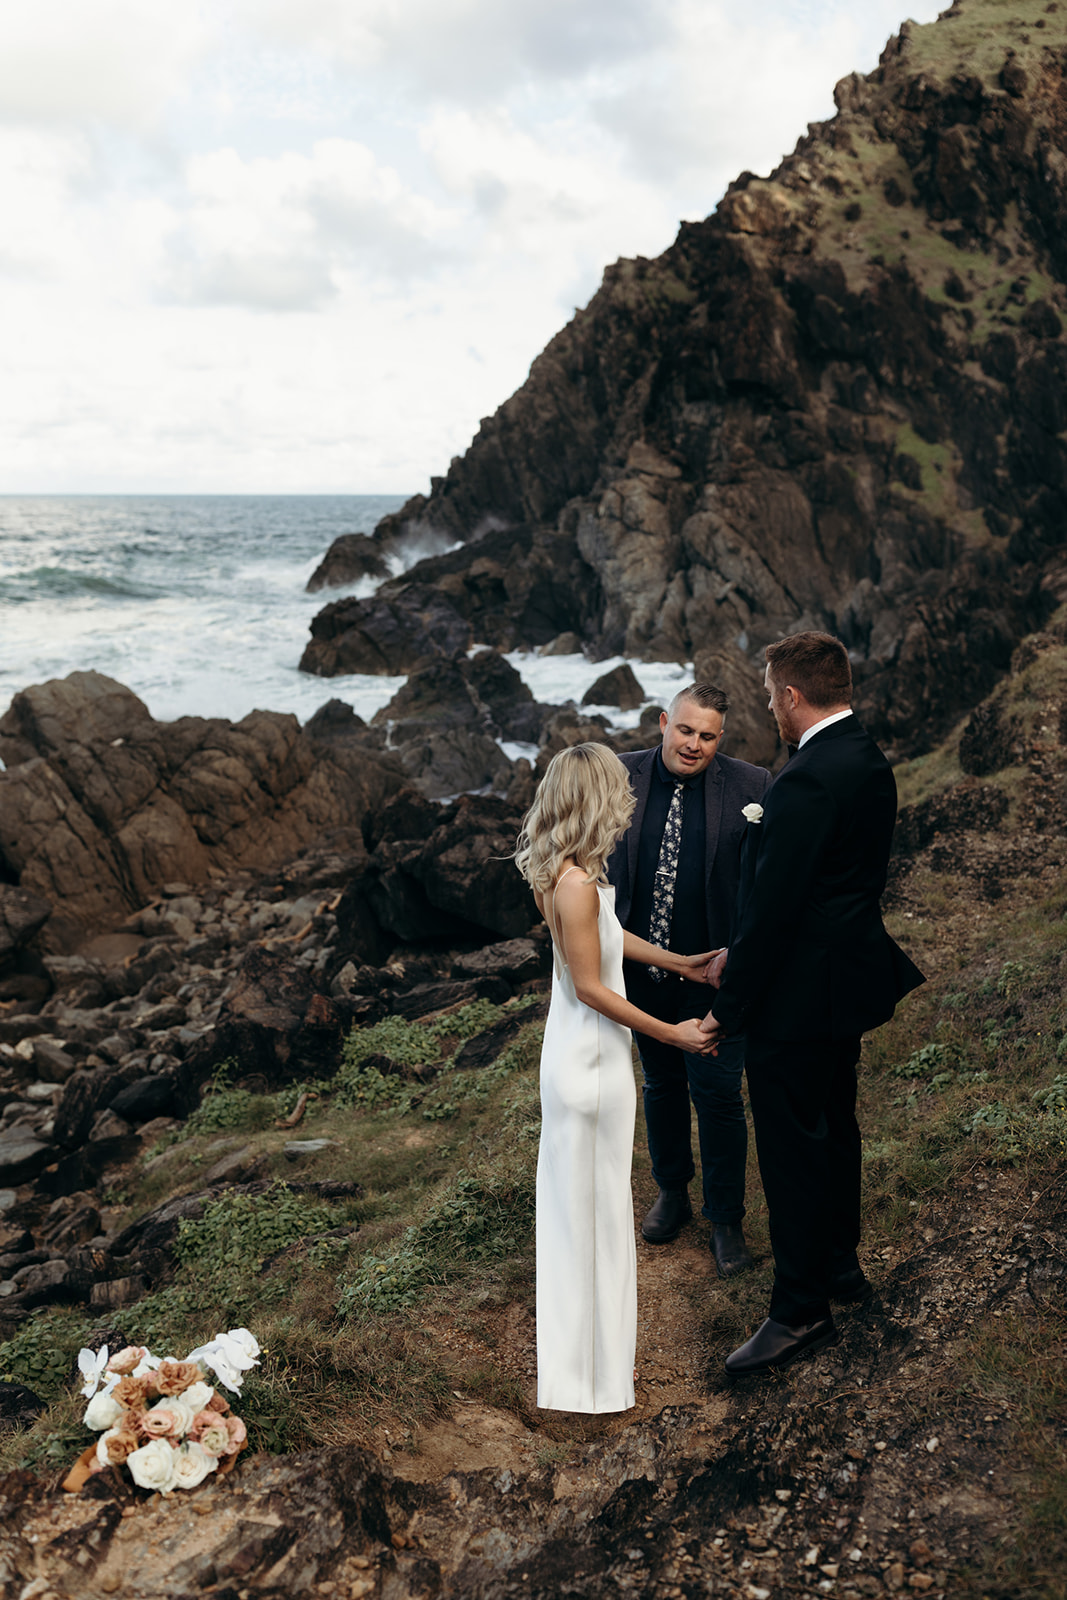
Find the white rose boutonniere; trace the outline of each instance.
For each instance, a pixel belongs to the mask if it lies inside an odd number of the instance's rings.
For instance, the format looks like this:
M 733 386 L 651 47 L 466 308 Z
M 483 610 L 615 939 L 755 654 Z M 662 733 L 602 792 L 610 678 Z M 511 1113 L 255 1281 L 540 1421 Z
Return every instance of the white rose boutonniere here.
M 742 813 L 746 820 L 750 824 L 761 824 L 764 812 L 763 808 L 759 803 L 749 803 L 742 808 Z

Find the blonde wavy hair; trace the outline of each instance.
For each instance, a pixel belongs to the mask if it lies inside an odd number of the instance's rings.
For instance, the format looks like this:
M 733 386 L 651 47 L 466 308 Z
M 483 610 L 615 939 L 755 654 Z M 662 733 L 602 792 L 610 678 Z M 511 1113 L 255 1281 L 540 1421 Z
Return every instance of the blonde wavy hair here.
M 630 823 L 635 804 L 626 769 L 609 747 L 596 743 L 582 743 L 560 751 L 551 761 L 523 823 L 514 857 L 517 867 L 532 888 L 542 893 L 552 888 L 559 877 L 564 859 L 569 857 L 585 870 L 589 882 L 603 879 L 608 858 Z

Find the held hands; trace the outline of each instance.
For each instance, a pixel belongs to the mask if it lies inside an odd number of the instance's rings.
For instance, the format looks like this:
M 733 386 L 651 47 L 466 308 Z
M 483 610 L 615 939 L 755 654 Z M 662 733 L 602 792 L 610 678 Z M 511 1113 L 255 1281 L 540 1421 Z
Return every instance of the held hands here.
M 690 982 L 711 983 L 717 987 L 727 953 L 726 947 L 719 950 L 682 957 L 683 969 L 680 975 Z M 709 976 L 714 971 L 715 977 Z
M 713 953 L 706 966 L 704 978 L 704 982 L 717 989 L 720 985 L 729 950 L 725 947 Z
M 703 1022 L 696 1019 L 690 1019 L 673 1025 L 676 1046 L 684 1052 L 702 1055 L 716 1055 L 720 1035 L 717 1033 L 713 1038 L 706 1030 L 707 1018 Z
M 724 1036 L 722 1027 L 710 1011 L 698 1025 L 708 1047 L 703 1053 L 717 1054 L 717 1047 Z

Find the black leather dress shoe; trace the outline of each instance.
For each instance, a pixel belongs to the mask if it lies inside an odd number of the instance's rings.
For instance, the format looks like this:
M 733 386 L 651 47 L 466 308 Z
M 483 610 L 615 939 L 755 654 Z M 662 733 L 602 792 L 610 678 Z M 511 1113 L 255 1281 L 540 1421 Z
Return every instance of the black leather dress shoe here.
M 687 1190 L 667 1190 L 661 1189 L 657 1199 L 643 1220 L 641 1231 L 645 1241 L 655 1244 L 669 1242 L 677 1236 L 681 1229 L 692 1217 L 692 1208 Z
M 837 1274 L 831 1278 L 828 1287 L 829 1298 L 839 1303 L 851 1303 L 865 1300 L 873 1294 L 873 1287 L 861 1268 L 859 1266 Z
M 730 1376 L 739 1377 L 782 1368 L 807 1351 L 815 1351 L 838 1342 L 839 1336 L 831 1318 L 823 1319 L 813 1324 L 796 1327 L 783 1324 L 768 1318 L 750 1339 L 726 1358 L 725 1369 Z
M 719 1278 L 729 1278 L 737 1275 L 753 1266 L 753 1259 L 747 1247 L 741 1225 L 712 1224 L 710 1242 Z

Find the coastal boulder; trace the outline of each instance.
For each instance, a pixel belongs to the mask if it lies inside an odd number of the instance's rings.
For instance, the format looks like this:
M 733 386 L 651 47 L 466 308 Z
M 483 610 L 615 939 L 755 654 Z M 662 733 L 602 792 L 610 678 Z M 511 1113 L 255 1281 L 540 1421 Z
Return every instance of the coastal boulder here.
M 367 749 L 340 759 L 305 734 L 293 716 L 256 710 L 238 722 L 188 717 L 173 723 L 157 722 L 129 690 L 97 673 L 76 673 L 64 680 L 31 687 L 17 695 L 0 723 L 0 749 L 8 768 L 0 773 L 0 878 L 16 879 L 19 892 L 52 904 L 52 915 L 38 937 L 52 953 L 72 949 L 89 934 L 141 907 L 166 883 L 200 884 L 218 872 L 269 871 L 310 848 L 328 845 L 350 857 L 363 854 L 362 822 L 403 781 L 395 763 Z
M 380 548 L 372 538 L 363 533 L 347 533 L 334 539 L 320 564 L 307 582 L 306 592 L 313 593 L 327 587 L 341 587 L 367 578 L 384 579 L 389 576 L 389 568 Z
M 52 907 L 49 902 L 11 885 L 0 883 L 0 966 L 11 958 L 45 923 L 51 915 Z
M 313 619 L 310 640 L 300 660 L 300 670 L 320 676 L 356 673 L 390 675 L 407 673 L 427 657 L 450 657 L 469 648 L 472 641 L 471 628 L 443 595 L 429 585 L 409 583 L 388 596 L 379 595 L 367 600 L 345 599 L 331 603 Z

